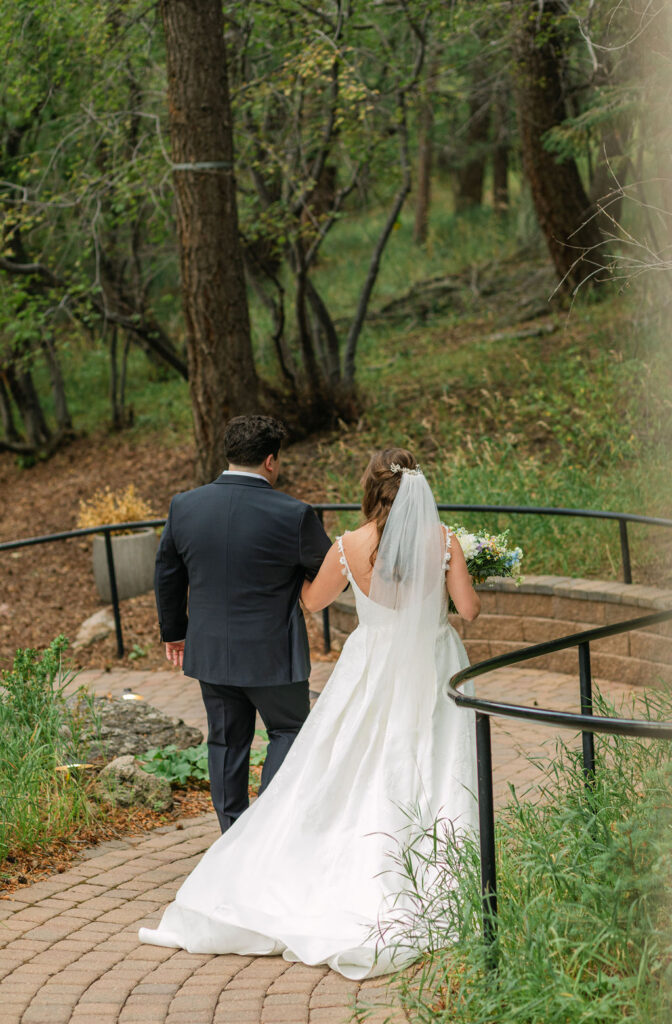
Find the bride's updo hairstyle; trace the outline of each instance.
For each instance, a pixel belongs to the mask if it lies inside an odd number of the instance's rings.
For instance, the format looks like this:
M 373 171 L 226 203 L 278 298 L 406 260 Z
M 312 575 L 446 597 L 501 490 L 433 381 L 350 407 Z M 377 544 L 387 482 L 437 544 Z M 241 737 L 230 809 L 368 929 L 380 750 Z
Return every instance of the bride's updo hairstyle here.
M 372 456 L 362 479 L 363 491 L 362 509 L 366 522 L 375 522 L 379 541 L 370 557 L 371 565 L 374 565 L 383 531 L 393 502 L 397 494 L 402 478 L 402 472 L 393 472 L 391 466 L 409 469 L 417 469 L 417 459 L 407 450 L 402 448 L 391 448 L 377 452 Z

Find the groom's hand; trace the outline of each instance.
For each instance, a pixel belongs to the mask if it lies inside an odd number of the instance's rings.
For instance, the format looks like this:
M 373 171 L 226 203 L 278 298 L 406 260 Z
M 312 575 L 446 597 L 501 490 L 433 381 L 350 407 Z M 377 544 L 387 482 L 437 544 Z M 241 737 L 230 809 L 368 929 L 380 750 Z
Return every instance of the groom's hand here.
M 181 668 L 183 664 L 183 660 L 185 641 L 177 641 L 175 642 L 166 642 L 165 646 L 166 650 L 166 656 L 167 660 L 177 667 Z

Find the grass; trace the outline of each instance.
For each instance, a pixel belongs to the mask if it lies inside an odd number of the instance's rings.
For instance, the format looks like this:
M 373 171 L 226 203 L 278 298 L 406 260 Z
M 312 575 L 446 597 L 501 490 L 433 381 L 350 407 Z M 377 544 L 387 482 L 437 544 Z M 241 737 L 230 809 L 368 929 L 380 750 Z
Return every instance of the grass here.
M 0 683 L 0 884 L 15 874 L 14 864 L 42 848 L 53 850 L 59 841 L 67 841 L 89 827 L 103 831 L 108 818 L 114 818 L 118 811 L 100 802 L 91 791 L 94 776 L 72 766 L 87 760 L 87 751 L 91 738 L 89 729 L 85 741 L 82 727 L 95 713 L 93 700 L 83 688 L 77 692 L 75 701 L 66 702 L 65 690 L 73 676 L 62 668 L 67 642 L 63 636 L 56 638 L 42 653 L 31 649 L 17 650 L 12 669 L 2 673 Z M 178 751 L 174 746 L 150 751 L 138 757 L 147 771 L 163 776 L 175 787 L 207 782 L 207 744 L 197 747 Z M 257 794 L 266 751 L 267 733 L 258 731 L 264 745 L 253 749 L 250 760 L 250 795 Z
M 77 720 L 66 704 L 63 691 L 71 676 L 63 672 L 61 660 L 68 642 L 60 636 L 42 654 L 30 649 L 18 650 L 12 669 L 2 674 L 0 695 L 0 860 L 66 835 L 74 825 L 89 821 L 93 811 L 86 794 L 86 786 L 79 771 L 58 771 L 57 767 L 82 761 L 82 752 L 79 748 Z
M 491 323 L 476 320 L 412 331 L 384 359 L 381 346 L 367 354 L 361 375 L 367 407 L 356 429 L 345 429 L 319 446 L 316 472 L 326 478 L 329 500 L 356 500 L 368 450 L 384 445 L 401 444 L 415 451 L 439 500 L 456 503 L 558 506 L 669 515 L 672 493 L 666 439 L 670 434 L 670 362 L 661 337 L 644 345 L 636 324 L 628 325 L 635 312 L 627 295 L 609 304 L 577 306 L 570 315 L 554 313 L 557 330 L 548 336 L 501 339 Z M 454 516 L 469 527 L 512 528 L 512 539 L 525 549 L 525 572 L 612 578 L 620 576 L 620 544 L 617 524 L 585 520 L 531 517 L 477 517 Z M 669 532 L 635 525 L 630 528 L 635 580 L 663 583 L 668 577 Z M 337 528 L 352 527 L 357 517 L 341 518 Z
M 479 858 L 476 843 L 456 844 L 449 829 L 438 824 L 398 857 L 406 887 L 413 892 L 422 866 L 433 879 L 430 896 L 420 888 L 412 911 L 405 916 L 399 939 L 428 939 L 434 950 L 412 980 L 399 980 L 400 993 L 413 1024 L 603 1024 L 615 1024 L 623 1019 L 641 1024 L 666 1024 L 672 1011 L 672 744 L 618 737 L 596 738 L 598 765 L 593 792 L 586 792 L 579 755 L 563 743 L 546 767 L 546 779 L 539 803 L 520 802 L 513 791 L 507 807 L 496 815 L 499 911 L 495 951 L 498 964 L 496 977 L 487 971 L 481 926 Z M 663 691 L 636 701 L 632 716 L 672 720 L 672 693 Z M 616 713 L 598 696 L 598 714 Z

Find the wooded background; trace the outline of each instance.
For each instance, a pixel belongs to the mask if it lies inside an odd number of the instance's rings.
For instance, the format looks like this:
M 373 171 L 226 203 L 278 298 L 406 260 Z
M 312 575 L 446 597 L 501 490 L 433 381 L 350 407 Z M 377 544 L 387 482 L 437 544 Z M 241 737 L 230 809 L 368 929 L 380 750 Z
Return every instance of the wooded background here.
M 115 430 L 128 425 L 129 353 L 138 348 L 160 372 L 189 379 L 200 481 L 210 480 L 222 469 L 222 426 L 229 415 L 261 409 L 285 416 L 296 436 L 359 416 L 364 397 L 357 376 L 360 340 L 384 255 L 404 210 L 413 212 L 413 243 L 421 252 L 432 232 L 432 185 L 449 187 L 457 217 L 483 207 L 508 231 L 527 208 L 533 211 L 558 279 L 555 301 L 581 301 L 655 271 L 669 273 L 672 212 L 671 13 L 669 0 L 506 0 L 374 0 L 367 2 L 292 0 L 173 0 L 102 3 L 91 0 L 5 0 L 0 28 L 0 236 L 0 447 L 26 460 L 47 457 L 77 433 L 68 401 L 72 349 L 105 349 L 109 359 L 109 422 Z M 349 314 L 335 311 L 316 277 L 339 223 L 370 210 L 379 218 Z

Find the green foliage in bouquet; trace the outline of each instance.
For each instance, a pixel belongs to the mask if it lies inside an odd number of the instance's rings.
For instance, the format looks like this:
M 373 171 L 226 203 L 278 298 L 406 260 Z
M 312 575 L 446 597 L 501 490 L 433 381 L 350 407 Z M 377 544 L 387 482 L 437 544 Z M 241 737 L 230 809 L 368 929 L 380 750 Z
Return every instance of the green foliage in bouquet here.
M 469 572 L 475 583 L 483 583 L 490 577 L 511 577 L 519 584 L 523 578 L 519 571 L 523 553 L 520 547 L 511 547 L 509 543 L 509 529 L 497 535 L 486 533 L 471 533 L 461 526 L 454 526 L 450 528 L 457 538 L 463 551 Z
M 471 533 L 461 526 L 451 526 L 450 528 L 459 542 L 464 554 L 469 573 L 475 584 L 482 584 L 492 577 L 507 577 L 513 579 L 519 585 L 523 578 L 520 572 L 520 564 L 524 555 L 520 547 L 511 547 L 509 540 L 509 529 L 497 535 L 485 532 Z M 451 613 L 457 612 L 451 599 L 449 609 Z

